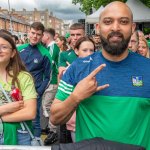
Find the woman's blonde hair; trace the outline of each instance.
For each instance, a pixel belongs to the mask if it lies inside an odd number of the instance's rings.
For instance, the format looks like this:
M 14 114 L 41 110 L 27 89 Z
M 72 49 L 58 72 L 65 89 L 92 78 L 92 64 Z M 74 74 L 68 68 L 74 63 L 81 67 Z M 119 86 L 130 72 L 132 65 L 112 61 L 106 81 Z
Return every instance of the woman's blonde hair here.
M 142 41 L 146 44 L 147 52 L 146 56 L 144 57 L 149 58 L 150 58 L 150 55 L 148 43 L 144 36 L 142 36 L 139 40 L 139 44 L 141 40 Z

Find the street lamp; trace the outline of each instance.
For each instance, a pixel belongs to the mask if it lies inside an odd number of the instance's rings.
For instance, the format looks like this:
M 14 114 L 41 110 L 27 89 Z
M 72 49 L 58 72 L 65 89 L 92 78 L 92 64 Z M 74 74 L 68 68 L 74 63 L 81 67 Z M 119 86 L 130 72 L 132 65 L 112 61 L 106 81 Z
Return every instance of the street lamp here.
M 10 32 L 13 33 L 12 22 L 11 14 L 10 9 L 10 4 L 9 0 L 8 1 L 9 10 L 10 22 Z

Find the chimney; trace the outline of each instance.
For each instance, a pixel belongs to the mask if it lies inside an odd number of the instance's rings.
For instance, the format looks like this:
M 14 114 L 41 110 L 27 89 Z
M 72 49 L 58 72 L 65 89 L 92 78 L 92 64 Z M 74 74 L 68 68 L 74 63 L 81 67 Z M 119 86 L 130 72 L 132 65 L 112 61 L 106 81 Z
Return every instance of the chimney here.
M 12 8 L 12 12 L 15 12 L 15 9 Z
M 23 8 L 23 12 L 26 12 L 26 10 L 27 9 Z

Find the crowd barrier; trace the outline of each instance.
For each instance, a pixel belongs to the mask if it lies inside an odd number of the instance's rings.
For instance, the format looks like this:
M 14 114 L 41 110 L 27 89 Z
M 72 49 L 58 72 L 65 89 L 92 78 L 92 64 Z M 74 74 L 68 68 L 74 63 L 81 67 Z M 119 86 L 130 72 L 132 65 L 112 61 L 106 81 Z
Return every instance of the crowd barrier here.
M 51 146 L 11 146 L 13 145 L 5 146 L 7 145 L 3 146 L 5 145 L 0 145 L 0 150 L 51 150 Z

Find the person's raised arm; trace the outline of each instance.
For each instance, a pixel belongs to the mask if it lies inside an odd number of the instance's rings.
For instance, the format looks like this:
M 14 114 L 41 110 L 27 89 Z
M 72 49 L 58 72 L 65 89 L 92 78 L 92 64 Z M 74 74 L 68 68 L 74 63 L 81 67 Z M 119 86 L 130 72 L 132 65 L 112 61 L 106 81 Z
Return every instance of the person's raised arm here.
M 71 94 L 65 101 L 61 101 L 57 99 L 55 99 L 51 107 L 51 122 L 55 125 L 59 124 L 63 124 L 67 122 L 69 120 L 73 113 L 76 109 L 80 103 L 80 102 L 89 97 L 96 92 L 104 89 L 108 87 L 110 85 L 108 84 L 107 84 L 100 86 L 97 85 L 97 82 L 95 77 L 97 73 L 103 69 L 106 65 L 104 64 L 102 64 L 93 71 L 86 77 L 77 84 L 74 90 Z

